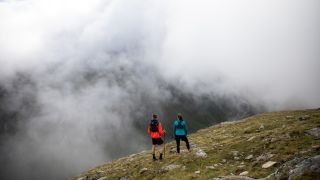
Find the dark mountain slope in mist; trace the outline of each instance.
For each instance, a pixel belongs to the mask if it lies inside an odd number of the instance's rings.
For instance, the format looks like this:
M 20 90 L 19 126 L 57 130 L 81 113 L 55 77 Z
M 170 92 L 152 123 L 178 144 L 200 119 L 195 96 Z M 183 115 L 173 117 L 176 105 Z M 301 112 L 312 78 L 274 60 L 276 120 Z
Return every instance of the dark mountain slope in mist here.
M 240 120 L 236 121 L 228 121 L 200 130 L 188 136 L 191 143 L 191 152 L 187 151 L 183 142 L 181 154 L 176 154 L 175 142 L 171 142 L 167 143 L 165 157 L 163 161 L 152 162 L 151 151 L 148 150 L 112 161 L 94 168 L 76 177 L 70 178 L 74 180 L 119 179 L 123 180 L 136 179 L 201 179 L 224 180 L 248 180 L 261 179 L 268 180 L 293 179 L 320 179 L 320 109 L 314 109 L 310 110 L 303 110 L 263 113 Z
M 118 62 L 103 67 L 99 65 L 95 66 L 83 65 L 69 67 L 64 64 L 49 66 L 44 71 L 26 72 L 20 72 L 9 79 L 0 82 L 0 136 L 1 140 L 0 153 L 4 155 L 0 159 L 6 168 L 2 168 L 0 173 L 3 178 L 19 179 L 23 177 L 30 179 L 37 179 L 45 177 L 49 179 L 63 178 L 77 173 L 96 164 L 142 150 L 149 146 L 149 138 L 146 132 L 146 127 L 152 113 L 157 112 L 168 133 L 169 138 L 172 134 L 171 125 L 178 112 L 183 113 L 188 120 L 190 132 L 230 119 L 244 117 L 261 111 L 263 107 L 256 108 L 245 99 L 232 94 L 224 96 L 212 93 L 208 94 L 192 92 L 180 82 L 170 83 L 163 78 L 161 74 L 151 67 L 143 64 L 122 64 Z M 30 164 L 33 169 L 39 169 L 38 173 L 33 171 L 25 165 Z M 21 173 L 13 174 L 16 168 L 21 168 Z M 26 157 L 24 156 L 30 153 L 34 155 Z M 51 153 L 46 150 L 51 149 Z
M 16 133 L 18 126 L 17 124 L 21 123 L 25 120 L 31 117 L 35 114 L 37 110 L 36 93 L 37 95 L 36 89 L 36 85 L 28 75 L 29 74 L 22 74 L 18 73 L 9 83 L 0 82 L 0 120 L 1 118 L 0 125 L 0 135 L 8 134 L 12 134 Z

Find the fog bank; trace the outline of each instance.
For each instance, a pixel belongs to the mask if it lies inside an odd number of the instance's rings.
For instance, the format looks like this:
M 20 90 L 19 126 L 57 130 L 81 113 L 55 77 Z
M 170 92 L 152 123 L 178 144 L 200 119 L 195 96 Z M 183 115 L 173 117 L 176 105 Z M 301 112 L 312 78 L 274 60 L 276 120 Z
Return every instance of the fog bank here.
M 122 0 L 94 1 L 72 0 L 67 2 L 60 0 L 55 1 L 35 0 L 9 1 L 0 1 L 0 116 L 1 120 L 0 143 L 0 163 L 5 166 L 0 173 L 1 179 L 58 179 L 65 178 L 112 159 L 148 148 L 150 143 L 145 129 L 152 112 L 158 112 L 165 125 L 169 128 L 177 112 L 184 113 L 193 130 L 226 120 L 240 118 L 257 112 L 301 108 L 316 108 L 320 106 L 320 80 L 319 76 L 320 58 L 320 1 L 298 1 L 294 0 L 272 1 L 227 0 L 223 1 L 156 1 L 148 2 L 139 0 L 127 1 Z

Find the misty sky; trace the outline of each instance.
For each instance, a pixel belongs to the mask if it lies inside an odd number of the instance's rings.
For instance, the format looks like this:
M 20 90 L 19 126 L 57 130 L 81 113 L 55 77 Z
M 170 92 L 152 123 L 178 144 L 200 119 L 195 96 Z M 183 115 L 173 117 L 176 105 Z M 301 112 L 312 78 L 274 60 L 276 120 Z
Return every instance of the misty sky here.
M 163 84 L 179 85 L 184 92 L 199 96 L 203 94 L 212 94 L 223 97 L 233 95 L 241 97 L 253 105 L 263 105 L 268 111 L 301 108 L 320 108 L 320 1 L 316 0 L 183 0 L 156 0 L 152 1 L 132 0 L 67 0 L 0 0 L 0 87 L 8 91 L 17 93 L 7 101 L 6 110 L 20 112 L 26 120 L 18 124 L 18 133 L 7 138 L 2 151 L 7 152 L 8 169 L 23 169 L 22 176 L 32 179 L 46 176 L 53 179 L 65 177 L 111 159 L 115 157 L 112 151 L 104 153 L 105 145 L 117 138 L 124 140 L 134 131 L 130 126 L 132 122 L 128 114 L 133 112 L 135 117 L 145 117 L 149 112 L 148 107 L 155 107 L 172 99 L 172 94 Z M 141 149 L 142 138 L 138 133 L 136 138 L 128 144 L 129 153 Z M 123 124 L 128 125 L 126 133 L 113 137 L 117 129 L 122 128 Z M 39 164 L 45 169 L 50 169 L 51 174 L 44 170 L 38 174 L 30 173 L 35 168 L 39 168 Z M 34 102 L 32 107 L 24 104 L 25 97 L 32 98 L 26 102 Z M 138 106 L 145 104 L 145 98 L 152 102 L 147 106 Z M 35 155 L 26 157 L 23 155 L 31 152 Z M 18 175 L 12 178 L 20 179 Z
M 320 98 L 318 94 L 320 81 L 318 76 L 320 45 L 319 25 L 319 1 L 291 1 L 287 0 L 279 1 L 234 1 L 230 0 L 222 1 L 153 1 L 149 2 L 137 1 L 126 2 L 121 0 L 115 1 L 56 1 L 24 0 L 20 1 L 1 1 L 1 12 L 0 58 L 2 79 L 18 70 L 43 70 L 48 63 L 71 63 L 95 56 L 106 50 L 113 53 L 135 50 L 131 56 L 137 56 L 134 61 L 138 61 L 156 66 L 166 78 L 178 77 L 192 86 L 200 81 L 208 85 L 208 91 L 212 91 L 213 86 L 212 79 L 223 78 L 219 86 L 224 91 L 250 91 L 264 100 L 281 108 L 288 106 L 307 107 L 314 107 L 319 106 Z

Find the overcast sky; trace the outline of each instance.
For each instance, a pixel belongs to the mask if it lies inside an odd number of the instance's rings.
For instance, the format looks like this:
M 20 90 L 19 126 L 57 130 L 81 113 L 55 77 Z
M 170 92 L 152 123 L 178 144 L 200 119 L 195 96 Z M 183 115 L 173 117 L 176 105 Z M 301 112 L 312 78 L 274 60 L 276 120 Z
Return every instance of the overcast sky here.
M 220 84 L 223 91 L 236 91 L 249 90 L 270 103 L 279 105 L 279 108 L 284 108 L 292 103 L 302 107 L 319 107 L 320 98 L 319 94 L 320 84 L 318 69 L 320 65 L 320 37 L 319 33 L 320 21 L 319 11 L 320 3 L 315 0 L 300 1 L 296 0 L 268 1 L 252 1 L 248 0 L 238 1 L 229 0 L 219 1 L 141 1 L 137 0 L 128 2 L 122 1 L 104 1 L 94 0 L 89 2 L 80 0 L 74 1 L 66 1 L 23 0 L 21 1 L 2 1 L 0 8 L 0 23 L 1 28 L 0 41 L 0 60 L 2 77 L 19 69 L 27 69 L 40 68 L 51 62 L 64 61 L 77 61 L 85 57 L 89 57 L 106 49 L 110 51 L 139 48 L 139 54 L 143 54 L 139 60 L 156 66 L 168 79 L 172 76 L 181 78 L 192 86 L 201 80 L 209 86 L 208 91 L 214 91 L 211 86 L 216 86 L 211 79 L 223 78 L 224 82 Z
M 103 146 L 114 139 L 111 132 L 121 128 L 122 123 L 130 123 L 130 118 L 126 114 L 144 103 L 142 99 L 146 96 L 156 102 L 170 101 L 172 94 L 163 88 L 159 81 L 178 85 L 185 91 L 194 95 L 213 94 L 220 96 L 236 95 L 255 105 L 263 105 L 268 111 L 302 108 L 320 108 L 320 1 L 316 0 L 183 0 L 156 0 L 152 1 L 134 0 L 67 0 L 0 0 L 0 85 L 7 90 L 14 92 L 19 88 L 18 95 L 10 99 L 11 103 L 7 109 L 22 110 L 24 97 L 32 97 L 38 108 L 37 113 L 32 114 L 16 136 L 9 138 L 6 145 L 9 161 L 18 161 L 19 165 L 10 163 L 11 170 L 37 164 L 39 168 L 44 167 L 43 175 L 29 174 L 31 170 L 27 168 L 21 176 L 36 178 L 47 176 L 53 179 L 64 177 L 113 158 L 112 153 L 105 155 Z M 17 73 L 27 74 L 32 83 L 24 82 L 19 87 L 15 85 Z M 130 143 L 128 149 L 137 150 L 139 143 Z M 26 145 L 33 156 L 24 157 Z M 136 111 L 138 117 L 147 110 L 143 109 Z M 128 134 L 124 134 L 119 140 L 125 139 Z

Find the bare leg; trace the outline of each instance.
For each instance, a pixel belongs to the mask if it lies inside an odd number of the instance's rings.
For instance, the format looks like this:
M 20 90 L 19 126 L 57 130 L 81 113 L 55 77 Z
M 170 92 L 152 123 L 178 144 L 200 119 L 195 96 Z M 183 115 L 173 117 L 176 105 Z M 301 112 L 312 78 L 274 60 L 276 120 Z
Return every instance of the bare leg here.
M 164 144 L 161 144 L 161 146 L 160 153 L 163 154 L 164 148 Z
M 155 145 L 152 145 L 152 154 L 155 154 Z
M 161 146 L 160 151 L 160 155 L 159 159 L 162 160 L 163 159 L 162 155 L 163 157 L 164 145 L 164 144 L 159 145 Z
M 156 159 L 157 161 L 155 154 L 155 145 L 152 145 L 152 154 L 154 162 Z

